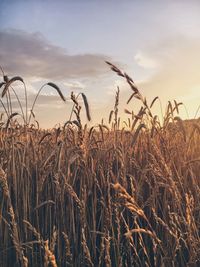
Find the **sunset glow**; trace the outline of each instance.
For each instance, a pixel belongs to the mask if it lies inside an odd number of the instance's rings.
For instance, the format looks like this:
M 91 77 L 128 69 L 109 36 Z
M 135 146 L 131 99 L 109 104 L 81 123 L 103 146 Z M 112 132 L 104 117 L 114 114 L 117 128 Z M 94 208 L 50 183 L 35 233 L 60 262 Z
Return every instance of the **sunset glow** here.
M 1 1 L 0 7 L 0 63 L 8 75 L 22 75 L 25 79 L 30 92 L 39 90 L 40 85 L 49 80 L 53 81 L 60 86 L 66 96 L 70 95 L 71 90 L 85 92 L 92 106 L 92 115 L 94 122 L 106 116 L 109 107 L 113 102 L 118 78 L 113 75 L 105 64 L 105 60 L 109 60 L 128 73 L 135 81 L 149 101 L 155 96 L 159 96 L 164 107 L 168 100 L 176 99 L 185 103 L 190 117 L 193 117 L 198 107 L 200 99 L 199 92 L 200 80 L 199 76 L 200 62 L 200 53 L 199 49 L 200 41 L 200 5 L 198 1 L 148 1 L 87 1 L 13 1 Z M 41 122 L 44 127 L 52 126 L 56 123 L 58 116 L 60 124 L 64 122 L 70 109 L 70 104 L 63 105 L 57 101 L 50 101 L 47 92 L 44 106 L 37 104 L 37 112 Z M 121 99 L 125 99 L 130 92 L 128 88 L 121 88 Z M 131 103 L 128 108 L 133 109 L 135 104 Z M 99 114 L 98 110 L 105 110 Z M 52 114 L 50 110 L 55 110 Z
M 0 0 L 0 267 L 179 267 L 200 266 L 200 0 L 12 0 Z

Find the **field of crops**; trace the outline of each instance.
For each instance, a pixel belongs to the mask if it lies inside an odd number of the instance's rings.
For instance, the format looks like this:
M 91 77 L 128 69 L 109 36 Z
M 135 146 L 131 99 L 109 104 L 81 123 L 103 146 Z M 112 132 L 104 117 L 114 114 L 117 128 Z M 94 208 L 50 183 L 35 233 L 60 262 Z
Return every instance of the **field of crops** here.
M 0 126 L 0 267 L 24 266 L 44 267 L 51 266 L 137 266 L 170 266 L 200 266 L 200 127 L 199 120 L 183 121 L 179 116 L 179 109 L 183 103 L 169 102 L 161 124 L 158 117 L 152 114 L 152 106 L 160 99 L 156 97 L 151 104 L 145 98 L 130 77 L 115 66 L 108 62 L 111 69 L 126 80 L 130 87 L 131 96 L 128 102 L 141 101 L 141 108 L 137 115 L 128 110 L 124 110 L 129 117 L 123 129 L 118 115 L 119 91 L 117 91 L 114 108 L 109 115 L 109 125 L 100 124 L 90 128 L 81 123 L 81 114 L 85 112 L 90 121 L 90 107 L 84 94 L 79 95 L 83 98 L 82 108 L 78 99 L 72 92 L 71 98 L 74 104 L 71 118 L 64 126 L 49 130 L 40 129 L 34 114 L 34 102 L 29 118 L 27 110 L 22 112 L 23 124 L 18 125 L 17 113 L 13 111 L 10 94 L 14 94 L 14 85 L 15 81 L 24 82 L 20 76 L 9 80 L 6 75 L 1 85 L 2 98 L 8 101 L 2 103 L 7 120 L 1 117 Z M 59 94 L 61 98 L 65 99 L 58 87 L 54 83 L 49 83 Z

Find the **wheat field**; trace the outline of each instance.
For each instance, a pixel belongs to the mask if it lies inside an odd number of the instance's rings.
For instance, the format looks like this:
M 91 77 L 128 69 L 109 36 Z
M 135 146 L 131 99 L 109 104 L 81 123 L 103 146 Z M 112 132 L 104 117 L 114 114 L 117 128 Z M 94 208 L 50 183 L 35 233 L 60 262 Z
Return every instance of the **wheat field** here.
M 41 129 L 35 117 L 34 108 L 36 101 L 32 105 L 30 114 L 21 106 L 21 116 L 24 123 L 19 124 L 17 118 L 19 114 L 12 109 L 11 93 L 15 93 L 13 84 L 17 81 L 25 84 L 21 77 L 8 78 L 4 74 L 3 81 L 0 85 L 3 99 L 7 99 L 6 103 L 1 101 L 6 119 L 1 116 L 0 127 L 0 267 L 27 266 L 57 266 L 138 266 L 162 266 L 200 266 L 200 127 L 199 120 L 184 121 L 179 116 L 179 109 L 183 103 L 169 102 L 161 124 L 158 117 L 152 113 L 152 107 L 158 100 L 158 96 L 149 104 L 131 78 L 111 63 L 107 62 L 113 71 L 126 80 L 132 93 L 127 102 L 136 100 L 141 102 L 141 108 L 137 114 L 126 109 L 125 112 L 129 117 L 124 128 L 121 127 L 121 119 L 118 114 L 119 98 L 120 91 L 117 89 L 114 108 L 108 115 L 110 124 L 101 123 L 90 128 L 82 124 L 81 113 L 85 113 L 90 121 L 90 107 L 84 94 L 79 95 L 83 100 L 84 105 L 80 106 L 79 99 L 72 92 L 73 109 L 69 120 L 61 127 L 49 130 Z M 46 84 L 53 87 L 64 102 L 65 98 L 59 88 L 53 83 Z

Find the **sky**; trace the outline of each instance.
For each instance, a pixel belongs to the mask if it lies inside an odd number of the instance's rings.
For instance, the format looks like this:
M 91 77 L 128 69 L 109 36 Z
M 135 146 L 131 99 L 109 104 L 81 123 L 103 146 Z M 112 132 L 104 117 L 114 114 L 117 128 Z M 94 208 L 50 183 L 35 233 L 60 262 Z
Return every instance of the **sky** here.
M 179 102 L 184 102 L 185 106 L 181 108 L 181 117 L 193 119 L 200 103 L 200 77 L 199 73 L 200 67 L 200 1 L 170 1 L 104 0 L 25 0 L 0 0 L 0 64 L 9 77 L 20 75 L 26 83 L 28 92 L 30 106 L 37 92 L 44 83 L 53 82 L 58 85 L 67 99 L 66 103 L 62 102 L 53 89 L 46 86 L 38 100 L 35 109 L 36 116 L 42 127 L 52 127 L 56 125 L 65 123 L 69 118 L 72 106 L 70 99 L 71 90 L 77 93 L 82 92 L 87 96 L 90 106 L 93 124 L 100 122 L 102 118 L 106 121 L 114 104 L 117 85 L 120 89 L 120 115 L 125 121 L 128 115 L 123 112 L 124 108 L 137 112 L 140 107 L 138 100 L 132 100 L 128 106 L 126 102 L 132 92 L 124 80 L 110 70 L 104 61 L 110 61 L 131 76 L 149 103 L 157 96 L 159 96 L 164 110 L 167 102 L 175 99 Z M 16 90 L 23 100 L 23 91 L 20 84 L 16 83 Z M 156 115 L 161 113 L 160 107 L 157 103 L 153 110 Z M 83 121 L 86 119 L 83 112 Z M 16 102 L 14 108 L 18 109 Z M 0 112 L 4 110 L 0 106 Z

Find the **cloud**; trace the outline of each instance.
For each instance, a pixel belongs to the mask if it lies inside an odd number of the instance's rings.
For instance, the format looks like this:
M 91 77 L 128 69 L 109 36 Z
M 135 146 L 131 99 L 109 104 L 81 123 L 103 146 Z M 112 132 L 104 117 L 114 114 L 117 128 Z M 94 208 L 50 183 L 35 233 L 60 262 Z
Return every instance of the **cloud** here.
M 86 86 L 82 83 L 78 81 L 72 81 L 70 82 L 63 82 L 64 87 L 65 86 L 72 91 L 75 90 L 82 90 L 86 88 Z
M 200 77 L 199 73 L 200 67 L 200 39 L 187 38 L 183 36 L 172 36 L 172 37 L 161 41 L 153 46 L 146 47 L 142 52 L 149 59 L 155 62 L 159 62 L 152 76 L 147 80 L 139 83 L 138 85 L 141 89 L 142 93 L 149 98 L 153 98 L 155 96 L 160 96 L 163 102 L 173 99 L 180 99 L 184 96 L 188 96 L 188 102 L 190 109 L 193 103 L 189 101 L 198 96 L 197 92 L 200 84 Z M 199 103 L 200 101 L 199 97 L 198 99 Z
M 135 56 L 134 58 L 138 65 L 144 68 L 150 69 L 154 69 L 154 68 L 158 67 L 158 63 L 152 58 L 148 57 L 148 55 L 147 55 L 143 52 L 139 51 Z
M 109 58 L 103 55 L 93 54 L 84 54 L 72 55 L 68 54 L 66 50 L 62 48 L 49 43 L 40 33 L 29 33 L 19 30 L 10 29 L 8 30 L 0 31 L 0 63 L 7 73 L 11 73 L 28 77 L 35 77 L 57 79 L 64 79 L 86 77 L 95 77 L 104 73 L 108 70 L 104 60 L 109 60 Z
M 136 81 L 136 84 L 142 93 L 147 99 L 149 103 L 158 95 L 161 100 L 163 109 L 169 101 L 174 99 L 184 103 L 188 111 L 190 117 L 192 118 L 196 112 L 197 109 L 200 104 L 200 77 L 199 73 L 200 67 L 200 39 L 196 38 L 189 38 L 177 35 L 161 40 L 153 45 L 148 44 L 142 49 L 140 53 L 143 62 L 156 62 L 156 66 L 152 69 L 147 68 L 148 64 L 139 64 L 147 73 L 149 72 L 152 74 L 147 78 Z M 140 109 L 141 102 L 133 98 L 127 107 L 126 102 L 131 94 L 131 90 L 122 90 L 120 97 L 120 104 L 129 109 L 133 109 L 135 113 Z M 153 108 L 153 112 L 158 115 L 162 114 L 159 102 L 156 102 Z M 180 116 L 186 119 L 187 115 L 184 107 L 181 107 Z

